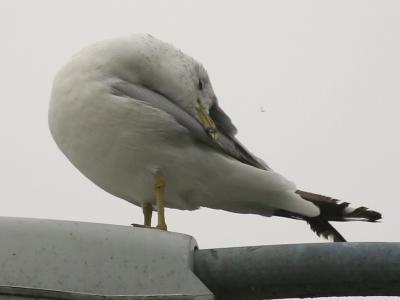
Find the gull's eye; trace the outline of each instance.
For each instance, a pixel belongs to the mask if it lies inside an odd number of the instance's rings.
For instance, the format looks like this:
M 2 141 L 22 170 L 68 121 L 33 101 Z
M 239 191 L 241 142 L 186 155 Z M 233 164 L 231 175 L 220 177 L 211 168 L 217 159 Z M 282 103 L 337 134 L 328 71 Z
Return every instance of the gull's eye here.
M 203 88 L 203 83 L 199 78 L 198 85 L 199 90 L 202 90 Z

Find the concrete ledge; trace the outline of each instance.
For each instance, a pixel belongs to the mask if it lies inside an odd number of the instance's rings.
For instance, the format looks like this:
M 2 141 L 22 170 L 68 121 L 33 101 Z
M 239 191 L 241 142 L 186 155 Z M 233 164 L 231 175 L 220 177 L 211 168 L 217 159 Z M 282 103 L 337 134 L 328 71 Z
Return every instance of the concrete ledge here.
M 150 296 L 154 299 L 213 299 L 212 294 L 192 272 L 193 264 L 193 252 L 197 243 L 192 237 L 181 234 L 149 229 L 110 225 L 63 221 L 0 217 L 0 294 L 11 296 L 27 296 L 31 293 L 41 298 L 75 299 L 103 297 L 112 298 L 146 299 Z

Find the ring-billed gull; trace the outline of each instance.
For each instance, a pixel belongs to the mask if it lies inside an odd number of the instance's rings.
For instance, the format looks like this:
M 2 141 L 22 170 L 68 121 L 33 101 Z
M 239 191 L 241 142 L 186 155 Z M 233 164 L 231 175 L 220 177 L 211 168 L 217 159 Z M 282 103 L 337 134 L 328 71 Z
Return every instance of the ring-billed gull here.
M 58 73 L 54 80 L 49 111 L 49 126 L 57 145 L 73 164 L 86 176 L 96 184 L 108 192 L 143 208 L 145 226 L 150 226 L 153 208 L 158 210 L 158 229 L 166 229 L 163 206 L 185 210 L 194 210 L 200 207 L 219 209 L 238 213 L 285 217 L 306 220 L 317 234 L 338 241 L 346 241 L 328 222 L 355 220 L 375 221 L 381 218 L 380 214 L 364 207 L 354 208 L 329 197 L 297 190 L 295 185 L 271 169 L 267 164 L 247 150 L 235 137 L 236 129 L 229 118 L 219 106 L 206 70 L 195 60 L 172 46 L 149 35 L 132 35 L 99 42 L 82 50 Z

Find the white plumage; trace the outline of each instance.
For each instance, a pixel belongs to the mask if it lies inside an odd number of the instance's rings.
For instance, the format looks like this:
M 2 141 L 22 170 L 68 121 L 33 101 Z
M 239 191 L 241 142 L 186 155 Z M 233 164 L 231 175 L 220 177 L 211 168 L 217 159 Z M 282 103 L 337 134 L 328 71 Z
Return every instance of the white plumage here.
M 311 217 L 319 215 L 319 208 L 295 193 L 295 185 L 271 170 L 263 170 L 241 162 L 217 148 L 205 143 L 192 131 L 177 121 L 179 112 L 171 114 L 148 102 L 121 94 L 114 87 L 121 83 L 133 84 L 157 93 L 183 110 L 198 124 L 197 107 L 199 99 L 208 112 L 216 99 L 205 69 L 197 62 L 172 46 L 149 35 L 133 35 L 99 42 L 79 52 L 57 75 L 54 81 L 49 112 L 49 125 L 53 136 L 60 149 L 81 172 L 101 188 L 138 206 L 148 203 L 155 204 L 153 174 L 155 169 L 161 170 L 166 180 L 166 207 L 188 210 L 206 207 L 241 213 L 250 213 L 270 216 L 279 208 L 302 215 Z

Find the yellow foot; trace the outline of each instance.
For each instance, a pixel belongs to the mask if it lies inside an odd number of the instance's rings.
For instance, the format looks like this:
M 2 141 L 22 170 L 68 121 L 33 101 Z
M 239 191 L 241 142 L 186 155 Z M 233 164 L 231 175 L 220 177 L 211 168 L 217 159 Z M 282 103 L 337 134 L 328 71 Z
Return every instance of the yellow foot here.
M 167 226 L 166 224 L 162 225 L 163 224 L 159 225 L 155 226 L 157 227 L 153 227 L 145 225 L 138 224 L 132 223 L 134 224 L 130 224 L 134 227 L 150 229 L 154 229 L 159 230 L 167 231 Z
M 133 223 L 131 224 L 133 227 L 148 228 L 152 228 L 149 226 L 140 224 Z
M 167 225 L 165 224 L 158 224 L 156 227 L 156 229 L 167 231 Z
M 134 224 L 130 224 L 134 227 L 149 229 L 155 229 L 159 230 L 162 228 L 147 226 L 149 225 L 145 225 L 133 223 Z

